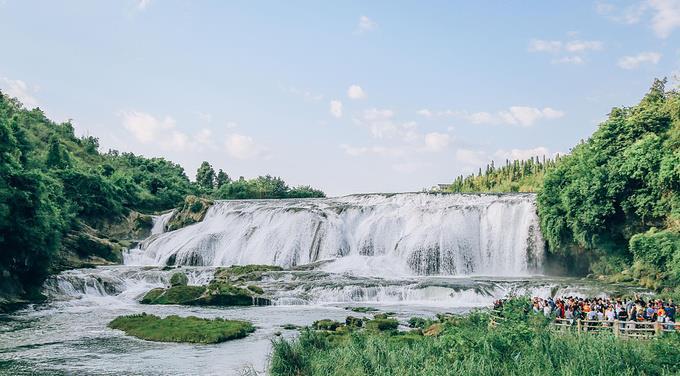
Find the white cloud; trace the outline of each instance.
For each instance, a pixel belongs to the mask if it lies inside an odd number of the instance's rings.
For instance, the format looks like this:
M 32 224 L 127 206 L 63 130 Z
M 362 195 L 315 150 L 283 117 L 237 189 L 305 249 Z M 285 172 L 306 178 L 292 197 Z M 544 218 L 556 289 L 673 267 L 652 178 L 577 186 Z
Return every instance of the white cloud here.
M 347 96 L 351 99 L 363 99 L 367 97 L 367 96 L 365 92 L 360 86 L 356 85 L 352 85 L 348 88 L 347 92 Z
M 150 4 L 152 0 L 137 0 L 137 9 L 141 11 L 145 10 Z
M 338 118 L 342 117 L 343 109 L 343 105 L 341 101 L 336 100 L 332 100 L 331 102 L 330 100 L 330 111 L 331 115 L 337 118 Z
M 228 121 L 225 125 L 225 128 L 228 129 L 232 129 L 238 127 L 238 124 L 236 122 L 232 121 Z
M 135 111 L 125 111 L 120 113 L 123 119 L 123 126 L 140 142 L 145 144 L 157 141 L 167 132 L 175 127 L 176 124 L 174 118 L 167 116 L 161 120 L 149 114 Z
M 662 54 L 655 52 L 644 52 L 636 55 L 630 56 L 625 56 L 618 60 L 618 67 L 629 70 L 637 68 L 642 64 L 646 64 L 647 63 L 652 64 L 656 64 L 660 61 Z
M 368 17 L 363 15 L 361 16 L 360 16 L 356 31 L 358 33 L 362 33 L 371 31 L 376 29 L 378 25 L 375 21 L 372 20 Z
M 118 115 L 122 117 L 122 125 L 133 137 L 137 141 L 145 145 L 156 146 L 164 150 L 179 151 L 196 150 L 208 148 L 214 149 L 215 147 L 213 131 L 208 128 L 202 128 L 196 134 L 191 135 L 176 129 L 176 121 L 171 116 L 166 116 L 162 118 L 156 117 L 150 114 L 138 111 L 121 111 Z
M 24 81 L 20 80 L 14 80 L 4 77 L 0 77 L 0 88 L 3 92 L 11 97 L 17 98 L 23 104 L 25 108 L 32 109 L 38 106 L 38 102 L 36 98 L 32 94 L 36 90 L 32 90 Z
M 487 112 L 476 112 L 466 116 L 467 120 L 474 124 L 489 124 L 494 122 L 494 116 L 491 114 Z
M 435 132 L 425 134 L 424 138 L 425 146 L 425 150 L 434 152 L 438 152 L 444 150 L 449 145 L 450 141 L 450 136 L 447 134 Z
M 559 118 L 564 116 L 565 112 L 548 107 L 542 109 L 533 107 L 521 106 L 511 106 L 508 110 L 492 113 L 483 111 L 470 113 L 466 111 L 453 110 L 435 111 L 427 110 L 428 117 L 454 117 L 459 118 L 474 124 L 502 124 L 526 126 L 530 126 L 539 120 L 550 120 Z
M 565 50 L 572 53 L 583 52 L 591 50 L 596 51 L 602 49 L 602 42 L 593 40 L 589 41 L 574 40 L 567 42 L 565 46 Z
M 566 56 L 559 58 L 551 60 L 553 64 L 572 64 L 579 65 L 577 64 L 582 64 L 586 61 L 580 56 Z
M 638 23 L 647 9 L 647 5 L 645 2 L 635 3 L 621 9 L 613 4 L 604 2 L 598 2 L 596 5 L 596 11 L 599 13 L 616 22 L 627 24 L 634 24 Z
M 433 112 L 428 109 L 422 109 L 415 112 L 419 115 L 429 118 L 433 116 Z
M 252 137 L 245 135 L 233 133 L 233 134 L 227 135 L 224 145 L 227 153 L 231 156 L 238 159 L 250 159 L 260 157 L 264 155 L 267 149 L 259 145 L 258 145 Z
M 534 107 L 518 106 L 511 106 L 508 111 L 502 112 L 499 114 L 505 123 L 513 125 L 518 125 L 526 127 L 531 126 L 539 119 L 556 119 L 564 116 L 564 112 L 547 107 L 542 110 Z
M 598 51 L 602 49 L 603 44 L 601 41 L 593 40 L 572 40 L 566 41 L 533 39 L 530 43 L 528 50 L 531 52 L 543 52 L 555 55 L 551 62 L 554 64 L 581 64 L 585 63 L 584 55 L 591 51 Z
M 680 28 L 680 0 L 645 0 L 620 8 L 613 4 L 601 2 L 596 5 L 596 11 L 614 21 L 626 24 L 636 24 L 640 22 L 643 17 L 649 20 L 652 29 L 659 38 L 668 38 L 676 28 Z
M 553 41 L 533 39 L 530 42 L 528 49 L 531 52 L 549 52 L 553 53 L 560 52 L 562 48 L 562 41 Z
M 680 27 L 680 0 L 649 0 L 649 4 L 655 13 L 652 18 L 652 27 L 658 37 L 667 38 L 672 33 L 674 29 Z
M 387 109 L 382 109 L 372 108 L 364 111 L 361 118 L 353 120 L 358 124 L 368 128 L 373 137 L 379 139 L 392 139 L 396 138 L 406 142 L 414 142 L 423 137 L 416 131 L 417 125 L 415 122 L 411 122 L 399 123 L 394 121 L 394 111 Z

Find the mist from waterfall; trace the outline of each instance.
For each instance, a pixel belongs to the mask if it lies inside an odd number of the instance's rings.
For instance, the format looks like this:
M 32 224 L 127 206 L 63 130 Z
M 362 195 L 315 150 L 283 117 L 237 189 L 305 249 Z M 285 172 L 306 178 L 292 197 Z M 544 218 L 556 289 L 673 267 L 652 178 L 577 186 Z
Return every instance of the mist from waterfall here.
M 322 268 L 330 272 L 349 272 L 373 276 L 402 275 L 466 275 L 515 276 L 540 273 L 544 251 L 535 208 L 535 194 L 450 194 L 406 193 L 389 195 L 383 194 L 354 195 L 336 198 L 316 199 L 217 201 L 208 211 L 203 221 L 175 231 L 155 234 L 125 256 L 125 264 L 153 266 L 175 265 L 216 266 L 238 264 L 269 264 L 289 267 L 329 260 Z M 170 219 L 167 213 L 156 221 L 164 224 Z

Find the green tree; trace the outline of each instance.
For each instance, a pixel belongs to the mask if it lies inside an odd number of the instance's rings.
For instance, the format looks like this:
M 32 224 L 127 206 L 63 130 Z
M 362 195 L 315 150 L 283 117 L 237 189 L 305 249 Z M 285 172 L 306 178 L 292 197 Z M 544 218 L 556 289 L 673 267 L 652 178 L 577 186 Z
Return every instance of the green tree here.
M 198 169 L 196 175 L 196 182 L 199 187 L 205 190 L 210 191 L 214 189 L 215 185 L 215 172 L 209 162 L 204 161 Z
M 216 181 L 216 189 L 219 189 L 226 184 L 227 184 L 231 181 L 229 176 L 228 176 L 221 168 L 217 174 Z

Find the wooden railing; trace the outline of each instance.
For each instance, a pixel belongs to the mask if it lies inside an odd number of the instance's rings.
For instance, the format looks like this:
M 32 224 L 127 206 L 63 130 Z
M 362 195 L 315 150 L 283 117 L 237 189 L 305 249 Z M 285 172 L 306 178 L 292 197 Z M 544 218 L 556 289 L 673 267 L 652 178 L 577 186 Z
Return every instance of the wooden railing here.
M 616 337 L 646 339 L 660 336 L 664 333 L 668 333 L 678 331 L 680 332 L 680 324 L 670 322 L 666 323 L 643 321 L 620 321 L 618 320 L 610 321 L 571 319 L 556 318 L 552 325 L 554 329 L 560 331 L 575 330 L 578 334 L 585 333 L 612 332 Z
M 574 331 L 579 335 L 605 332 L 609 332 L 613 333 L 615 337 L 627 339 L 648 339 L 661 336 L 665 333 L 680 332 L 680 323 L 665 323 L 644 321 L 640 322 L 630 321 L 620 321 L 616 320 L 612 321 L 588 320 L 556 318 L 552 324 L 553 329 L 561 332 Z M 495 327 L 504 323 L 507 319 L 503 317 L 496 311 L 492 311 L 489 323 L 489 327 Z

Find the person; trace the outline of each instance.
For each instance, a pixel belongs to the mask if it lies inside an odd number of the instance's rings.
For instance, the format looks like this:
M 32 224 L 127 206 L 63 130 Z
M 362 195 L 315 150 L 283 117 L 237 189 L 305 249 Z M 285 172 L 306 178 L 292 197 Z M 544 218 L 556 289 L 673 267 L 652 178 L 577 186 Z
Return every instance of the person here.
M 551 315 L 552 310 L 550 305 L 548 304 L 546 304 L 543 308 L 543 313 L 545 317 L 550 317 Z

